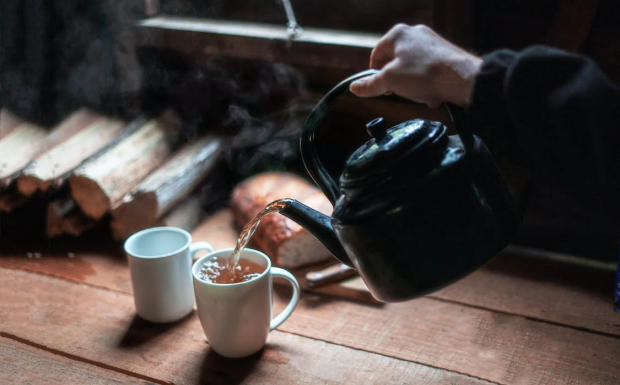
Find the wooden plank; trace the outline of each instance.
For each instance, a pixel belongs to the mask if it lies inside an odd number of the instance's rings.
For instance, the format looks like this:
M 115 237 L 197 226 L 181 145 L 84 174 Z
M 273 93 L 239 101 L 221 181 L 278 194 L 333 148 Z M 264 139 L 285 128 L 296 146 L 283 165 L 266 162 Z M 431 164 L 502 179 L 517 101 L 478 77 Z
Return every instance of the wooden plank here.
M 435 298 L 500 312 L 508 313 L 537 320 L 620 337 L 619 317 L 612 310 L 610 297 L 614 278 L 613 272 L 595 267 L 582 266 L 567 262 L 551 261 L 534 257 L 525 257 L 514 252 L 506 251 L 482 268 L 454 284 L 430 296 Z M 27 249 L 20 255 L 13 254 L 0 257 L 0 267 L 4 267 L 45 273 L 67 279 L 126 292 L 131 292 L 126 262 L 121 252 L 116 255 L 101 251 L 80 252 L 74 248 L 50 255 L 42 255 L 40 259 L 27 258 Z M 216 250 L 235 246 L 237 234 L 229 211 L 225 210 L 214 214 L 207 220 L 201 223 L 192 234 L 194 241 L 209 241 Z M 337 287 L 319 288 L 318 292 L 326 292 L 336 296 L 350 298 L 352 291 L 361 292 L 360 281 L 345 282 Z M 75 252 L 74 259 L 67 259 L 67 251 Z M 402 318 L 417 316 L 412 309 L 410 314 L 403 314 Z M 365 298 L 355 297 L 361 301 Z
M 452 303 L 426 298 L 399 304 L 389 304 L 381 308 L 365 306 L 345 301 L 340 301 L 306 293 L 291 319 L 280 328 L 282 330 L 309 337 L 419 363 L 435 366 L 501 383 L 526 383 L 565 384 L 568 377 L 590 384 L 612 384 L 620 380 L 620 368 L 613 363 L 620 351 L 620 339 L 559 326 L 530 320 L 523 317 L 467 307 Z M 276 308 L 281 308 L 287 299 L 275 296 Z M 494 295 L 499 295 L 503 288 L 499 287 L 486 287 Z M 79 267 L 92 270 L 93 264 L 83 260 Z M 617 317 L 610 308 L 606 313 L 607 319 Z M 74 294 L 67 292 L 65 300 L 75 301 Z M 93 281 L 93 276 L 88 276 L 86 280 Z M 32 261 L 45 261 L 44 257 Z M 79 281 L 80 277 L 69 278 Z M 65 267 L 62 271 L 72 271 Z
M 289 44 L 285 26 L 243 22 L 159 16 L 154 18 L 144 20 L 138 23 L 139 44 L 143 46 L 152 46 L 174 50 L 190 56 L 198 60 L 207 59 L 215 55 L 240 59 L 282 62 L 320 68 L 340 69 L 355 72 L 367 69 L 370 52 L 380 38 L 379 34 L 374 34 L 307 28 L 302 35 L 291 44 Z
M 292 0 L 292 5 L 297 19 L 303 27 L 334 28 L 345 30 L 383 33 L 388 31 L 390 27 L 398 23 L 406 23 L 411 25 L 420 24 L 431 24 L 431 8 L 432 0 L 341 0 L 336 2 L 329 0 Z M 230 0 L 222 2 L 200 2 L 189 0 L 159 0 L 147 2 L 151 4 L 156 3 L 160 14 L 195 17 L 258 22 L 282 25 L 286 24 L 286 17 L 281 1 L 244 0 Z
M 0 383 L 17 385 L 22 384 L 34 385 L 61 384 L 117 384 L 121 383 L 128 384 L 146 384 L 145 379 L 141 379 L 94 365 L 65 357 L 52 351 L 36 348 L 27 343 L 19 342 L 1 335 L 0 340 Z
M 25 250 L 21 253 L 14 253 L 10 255 L 0 255 L 0 268 L 33 272 L 51 276 L 78 283 L 86 284 L 124 293 L 131 294 L 132 290 L 129 272 L 126 257 L 112 254 L 110 251 L 86 252 L 75 253 L 75 249 L 67 246 L 60 250 L 55 250 L 53 254 L 30 249 Z
M 0 269 L 0 297 L 4 299 L 0 304 L 0 335 L 33 342 L 64 355 L 71 355 L 143 376 L 177 384 L 211 383 L 216 384 L 246 383 L 259 384 L 288 384 L 297 382 L 334 384 L 340 383 L 389 384 L 415 383 L 420 384 L 438 384 L 455 383 L 473 385 L 489 383 L 478 379 L 422 365 L 276 331 L 270 334 L 266 348 L 255 355 L 244 359 L 224 359 L 208 349 L 197 316 L 193 314 L 178 323 L 170 325 L 155 325 L 135 318 L 132 297 L 126 294 L 89 287 L 31 273 Z
M 355 348 L 452 370 L 504 384 L 562 384 L 571 383 L 604 384 L 617 384 L 620 380 L 620 369 L 615 361 L 620 351 L 620 339 L 598 335 L 534 321 L 519 317 L 459 306 L 452 304 L 424 298 L 407 303 L 389 305 L 382 309 L 361 306 L 339 301 L 328 301 L 307 295 L 289 322 L 281 326 L 282 330 Z
M 568 262 L 538 258 L 536 253 L 525 254 L 517 249 L 513 251 L 507 250 L 501 256 L 488 263 L 483 269 L 432 295 L 434 297 L 508 313 L 517 314 L 526 317 L 612 335 L 620 336 L 620 316 L 613 312 L 612 295 L 615 276 L 615 271 L 594 266 L 586 266 Z

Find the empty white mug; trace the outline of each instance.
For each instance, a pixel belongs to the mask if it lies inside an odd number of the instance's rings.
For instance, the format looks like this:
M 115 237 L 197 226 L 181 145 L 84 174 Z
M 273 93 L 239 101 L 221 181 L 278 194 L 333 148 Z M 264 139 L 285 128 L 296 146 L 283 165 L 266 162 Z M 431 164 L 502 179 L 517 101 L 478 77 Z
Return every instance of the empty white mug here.
M 136 312 L 140 317 L 148 321 L 159 323 L 173 322 L 181 319 L 187 315 L 193 310 L 195 297 L 193 290 L 191 269 L 193 256 L 196 252 L 203 250 L 209 252 L 213 251 L 211 245 L 205 242 L 192 243 L 191 235 L 183 229 L 172 227 L 155 227 L 135 233 L 126 240 L 124 247 L 127 254 L 133 289 Z
M 200 277 L 200 270 L 206 261 L 216 258 L 228 258 L 234 249 L 230 248 L 211 253 L 199 259 L 194 265 L 192 269 L 197 308 L 200 321 L 210 346 L 220 355 L 231 358 L 245 357 L 257 352 L 264 346 L 270 330 L 274 329 L 284 322 L 290 315 L 296 306 L 299 298 L 300 289 L 297 281 L 291 273 L 283 269 L 271 266 L 271 261 L 263 252 L 245 248 L 240 258 L 256 263 L 265 269 L 258 277 L 243 282 L 230 284 L 219 284 L 207 282 Z M 293 287 L 293 294 L 290 301 L 283 311 L 272 319 L 272 277 L 281 277 L 287 279 Z

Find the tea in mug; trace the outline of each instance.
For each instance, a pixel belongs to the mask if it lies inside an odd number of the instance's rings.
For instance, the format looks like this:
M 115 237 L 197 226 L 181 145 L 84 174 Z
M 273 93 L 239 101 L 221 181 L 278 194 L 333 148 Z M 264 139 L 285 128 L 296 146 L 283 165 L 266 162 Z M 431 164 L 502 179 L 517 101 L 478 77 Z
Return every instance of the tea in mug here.
M 258 264 L 245 259 L 239 259 L 234 267 L 230 270 L 228 263 L 228 259 L 221 259 L 215 258 L 205 262 L 201 268 L 199 274 L 200 278 L 209 283 L 226 284 L 238 283 L 248 281 L 261 275 L 266 269 Z

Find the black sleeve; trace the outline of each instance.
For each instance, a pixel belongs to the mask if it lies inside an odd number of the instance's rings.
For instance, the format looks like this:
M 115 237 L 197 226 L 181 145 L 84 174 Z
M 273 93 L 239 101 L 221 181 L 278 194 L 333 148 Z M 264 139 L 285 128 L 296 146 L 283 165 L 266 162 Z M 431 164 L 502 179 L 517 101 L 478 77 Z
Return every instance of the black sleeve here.
M 535 46 L 518 53 L 507 50 L 496 51 L 484 57 L 482 70 L 475 80 L 469 113 L 474 131 L 486 142 L 499 148 L 509 156 L 535 173 L 557 184 L 586 207 L 606 216 L 616 224 L 620 224 L 620 123 L 617 118 L 620 111 L 620 88 L 609 80 L 593 61 L 585 57 L 546 47 Z

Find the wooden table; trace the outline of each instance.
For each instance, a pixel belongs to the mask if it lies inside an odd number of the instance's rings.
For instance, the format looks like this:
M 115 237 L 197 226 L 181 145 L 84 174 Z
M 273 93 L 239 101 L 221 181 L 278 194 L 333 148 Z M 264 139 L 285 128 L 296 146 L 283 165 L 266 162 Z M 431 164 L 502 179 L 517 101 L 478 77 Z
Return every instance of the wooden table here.
M 305 292 L 295 312 L 281 327 L 271 333 L 266 348 L 252 357 L 236 360 L 222 358 L 209 349 L 195 313 L 173 325 L 154 325 L 135 317 L 128 267 L 120 252 L 106 252 L 92 244 L 84 250 L 58 249 L 39 254 L 16 252 L 0 257 L 0 384 L 101 384 L 116 383 L 195 384 L 443 384 L 518 384 L 539 385 L 562 384 L 620 384 L 620 315 L 613 312 L 611 300 L 614 274 L 611 270 L 503 253 L 485 267 L 457 283 L 433 295 L 404 303 L 375 306 L 348 300 Z M 199 228 L 194 234 L 194 239 L 211 241 L 216 248 L 230 246 L 214 232 Z M 279 286 L 274 299 L 275 312 L 283 307 L 291 293 Z

